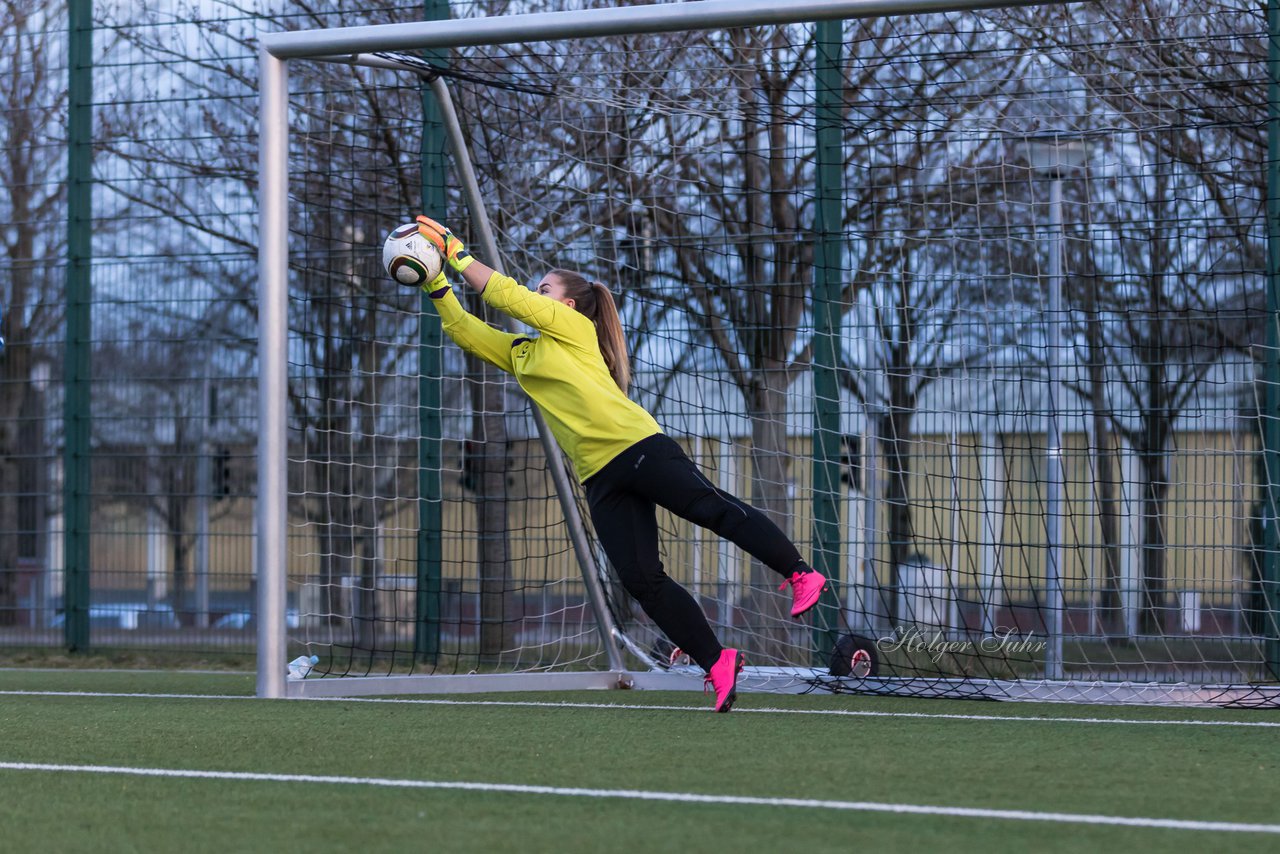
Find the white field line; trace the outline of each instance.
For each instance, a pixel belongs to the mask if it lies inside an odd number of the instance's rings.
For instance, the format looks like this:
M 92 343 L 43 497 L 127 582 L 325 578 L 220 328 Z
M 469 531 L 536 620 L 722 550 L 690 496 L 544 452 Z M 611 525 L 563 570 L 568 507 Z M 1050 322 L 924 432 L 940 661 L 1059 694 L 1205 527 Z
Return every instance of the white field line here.
M 161 669 L 151 668 L 145 669 L 123 668 L 99 668 L 71 671 L 65 667 L 0 667 L 0 673 L 66 673 L 71 672 L 101 674 L 131 674 L 154 675 L 225 675 L 243 677 L 254 677 L 257 671 L 249 670 L 176 669 Z
M 877 802 L 741 796 L 681 792 L 565 787 L 479 782 L 445 781 L 318 775 L 36 763 L 0 761 L 0 769 L 17 771 L 78 773 L 148 777 L 343 785 L 429 790 L 454 790 L 568 797 L 767 807 L 779 807 L 1060 823 L 1236 833 L 1280 834 L 1280 824 L 1266 824 L 1066 813 Z
M 1280 728 L 1280 721 L 1270 721 L 1142 719 L 1065 717 L 874 711 L 867 710 L 821 709 L 745 708 L 739 705 L 734 707 L 733 714 L 811 715 L 841 717 L 957 720 L 1011 722 L 1187 726 L 1262 728 Z M 450 706 L 488 706 L 561 709 L 612 709 L 653 711 L 712 712 L 709 707 L 645 704 L 440 699 L 347 697 L 308 698 L 305 702 L 324 702 Z M 256 700 L 252 695 L 100 692 L 29 690 L 0 690 L 0 696 L 34 696 L 155 699 Z

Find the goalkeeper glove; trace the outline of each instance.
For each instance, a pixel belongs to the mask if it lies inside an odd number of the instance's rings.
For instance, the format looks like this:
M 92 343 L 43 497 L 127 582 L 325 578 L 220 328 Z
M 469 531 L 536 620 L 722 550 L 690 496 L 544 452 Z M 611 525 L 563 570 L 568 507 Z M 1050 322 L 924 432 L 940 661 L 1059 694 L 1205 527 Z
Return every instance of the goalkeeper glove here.
M 443 298 L 450 288 L 450 285 L 443 270 L 441 270 L 434 279 L 422 286 L 422 291 L 434 300 Z
M 463 244 L 449 229 L 428 217 L 420 215 L 416 217 L 419 233 L 432 242 L 441 252 L 455 271 L 461 273 L 475 260 Z

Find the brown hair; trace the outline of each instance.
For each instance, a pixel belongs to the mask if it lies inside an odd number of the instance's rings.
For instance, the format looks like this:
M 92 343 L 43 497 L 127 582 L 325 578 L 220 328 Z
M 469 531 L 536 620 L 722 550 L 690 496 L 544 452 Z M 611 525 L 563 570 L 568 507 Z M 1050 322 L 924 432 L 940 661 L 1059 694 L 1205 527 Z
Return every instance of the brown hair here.
M 603 284 L 590 280 L 578 273 L 561 269 L 549 271 L 564 285 L 565 296 L 574 300 L 576 310 L 592 320 L 596 328 L 598 341 L 601 353 L 612 377 L 623 392 L 627 393 L 631 377 L 628 353 L 619 315 L 611 293 Z

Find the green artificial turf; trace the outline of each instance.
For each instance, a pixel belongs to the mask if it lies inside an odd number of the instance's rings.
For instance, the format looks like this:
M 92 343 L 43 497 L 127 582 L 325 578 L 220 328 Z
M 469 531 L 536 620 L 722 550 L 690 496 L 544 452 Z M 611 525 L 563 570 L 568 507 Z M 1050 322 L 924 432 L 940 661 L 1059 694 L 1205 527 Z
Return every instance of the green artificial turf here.
M 742 695 L 734 714 L 710 715 L 700 695 L 645 691 L 459 697 L 457 704 L 255 700 L 251 674 L 0 671 L 0 690 L 210 695 L 191 697 L 0 694 L 0 762 L 17 762 L 447 781 L 845 801 L 1275 824 L 1280 820 L 1280 728 L 1085 723 L 1061 718 L 1280 722 L 1280 712 L 1084 707 L 819 696 Z M 1276 850 L 1280 836 L 767 805 L 677 803 L 550 794 L 389 788 L 368 784 L 172 778 L 0 769 L 0 818 L 6 851 L 52 851 L 873 851 Z M 796 710 L 878 712 L 876 716 L 793 714 Z

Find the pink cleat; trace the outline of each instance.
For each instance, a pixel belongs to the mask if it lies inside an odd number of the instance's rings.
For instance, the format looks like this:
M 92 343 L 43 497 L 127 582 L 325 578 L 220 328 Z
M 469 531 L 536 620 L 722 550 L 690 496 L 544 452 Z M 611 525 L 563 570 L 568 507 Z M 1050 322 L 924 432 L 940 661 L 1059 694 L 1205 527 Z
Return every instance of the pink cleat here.
M 724 649 L 704 680 L 704 694 L 708 688 L 714 688 L 716 697 L 715 712 L 729 712 L 736 698 L 736 680 L 743 667 L 743 657 L 737 649 Z
M 810 570 L 806 572 L 793 572 L 789 578 L 782 583 L 778 589 L 782 591 L 789 583 L 792 587 L 793 601 L 791 612 L 791 617 L 797 617 L 805 613 L 817 603 L 821 594 L 826 587 L 827 578 L 815 570 Z

